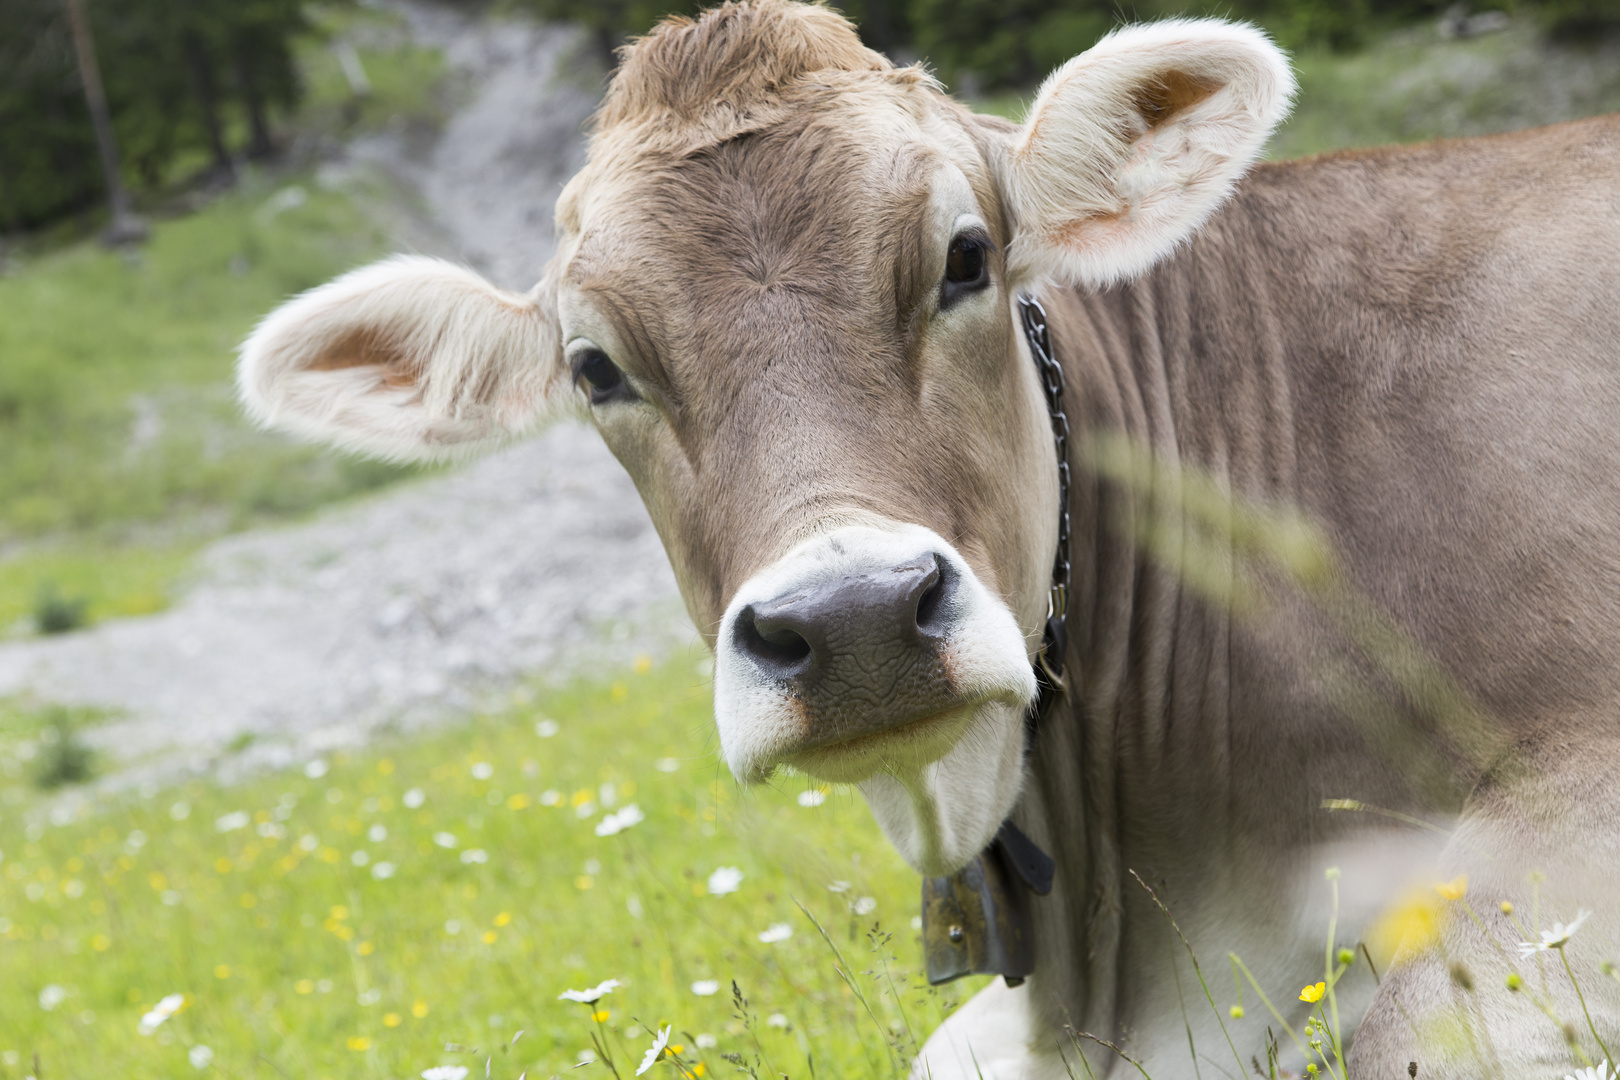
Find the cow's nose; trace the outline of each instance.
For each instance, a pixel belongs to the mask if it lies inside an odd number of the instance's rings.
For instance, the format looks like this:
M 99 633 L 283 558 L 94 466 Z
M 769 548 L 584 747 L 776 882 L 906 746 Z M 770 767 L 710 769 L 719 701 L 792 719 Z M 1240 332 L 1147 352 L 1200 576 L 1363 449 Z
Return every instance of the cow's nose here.
M 808 587 L 792 589 L 766 601 L 751 603 L 740 611 L 736 623 L 736 643 L 766 675 L 779 681 L 792 681 L 809 691 L 850 661 L 863 668 L 891 666 L 925 654 L 931 658 L 948 631 L 946 609 L 956 585 L 956 573 L 946 561 L 931 553 L 886 569 L 842 576 Z

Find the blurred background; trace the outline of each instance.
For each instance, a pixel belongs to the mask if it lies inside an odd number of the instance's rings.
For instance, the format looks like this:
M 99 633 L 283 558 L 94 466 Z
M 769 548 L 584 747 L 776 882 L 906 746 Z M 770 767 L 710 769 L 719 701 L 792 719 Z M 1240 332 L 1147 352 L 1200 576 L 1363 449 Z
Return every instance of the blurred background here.
M 66 1075 L 117 1059 L 131 1077 L 220 1064 L 244 1075 L 416 1074 L 447 1041 L 468 1055 L 529 1030 L 525 1061 L 556 1069 L 633 1042 L 641 1028 L 623 1015 L 595 1022 L 606 1044 L 549 1011 L 562 983 L 641 974 L 647 1021 L 693 1011 L 708 1036 L 846 1064 L 893 1061 L 971 982 L 913 1005 L 845 1011 L 853 985 L 781 960 L 812 933 L 740 951 L 704 882 L 723 859 L 745 871 L 749 934 L 799 916 L 786 897 L 812 895 L 844 948 L 909 964 L 914 885 L 851 796 L 793 782 L 740 800 L 714 757 L 703 664 L 661 549 L 631 485 L 588 429 L 570 422 L 460 469 L 409 469 L 336 456 L 250 429 L 233 403 L 232 352 L 257 319 L 289 295 L 394 250 L 466 261 L 506 287 L 527 289 L 552 251 L 551 203 L 584 156 L 582 130 L 625 39 L 700 4 L 629 0 L 367 0 L 0 0 L 0 1076 Z M 1191 13 L 1249 19 L 1293 53 L 1303 90 L 1271 156 L 1516 129 L 1620 109 L 1620 0 L 1458 5 L 1427 0 L 1141 0 L 850 0 L 844 7 L 870 45 L 904 62 L 923 60 L 975 107 L 1017 118 L 1043 74 L 1122 21 Z M 746 1006 L 692 987 L 736 976 L 780 1000 Z M 171 991 L 189 994 L 187 1011 L 142 1035 L 136 1021 Z M 655 896 L 676 905 L 650 949 Z M 904 939 L 891 947 L 874 910 Z

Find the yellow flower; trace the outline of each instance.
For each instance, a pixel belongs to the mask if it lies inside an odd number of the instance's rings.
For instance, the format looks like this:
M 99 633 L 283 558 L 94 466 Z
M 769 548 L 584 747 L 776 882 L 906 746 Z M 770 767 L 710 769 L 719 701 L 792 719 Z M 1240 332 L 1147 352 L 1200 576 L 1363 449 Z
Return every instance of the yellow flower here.
M 215 966 L 214 973 L 215 977 L 222 980 L 227 979 L 231 976 L 231 970 L 230 966 L 223 964 Z
M 308 995 L 314 991 L 314 982 L 308 979 L 300 979 L 295 984 L 295 992 L 301 995 Z
M 377 769 L 380 774 L 385 775 L 391 775 L 395 770 L 395 764 L 391 759 L 385 758 L 378 763 Z
M 498 927 L 503 927 L 511 923 L 512 917 L 510 913 L 504 911 L 497 914 L 493 921 L 494 925 Z
M 644 653 L 637 655 L 634 661 L 634 670 L 639 674 L 647 674 L 651 669 L 653 665 L 652 658 L 648 655 Z
M 486 931 L 482 936 L 481 940 L 486 944 L 493 944 L 498 938 L 498 934 L 494 931 Z
M 1434 887 L 1435 891 L 1446 900 L 1457 901 L 1462 900 L 1466 893 L 1468 879 L 1465 873 L 1449 882 L 1437 883 Z
M 1302 989 L 1299 995 L 1299 1000 L 1308 1003 L 1315 1003 L 1321 1000 L 1327 990 L 1324 982 L 1318 982 Z
M 411 1013 L 414 1018 L 420 1019 L 425 1017 L 429 1010 L 427 1003 L 421 1000 L 416 1000 L 411 1008 Z
M 97 934 L 92 938 L 91 943 L 93 950 L 100 952 L 107 951 L 110 947 L 111 943 L 110 938 L 102 934 Z
M 375 950 L 374 944 L 368 941 L 363 941 L 357 945 L 356 950 L 359 955 L 364 956 L 370 956 Z
M 347 1045 L 350 1050 L 357 1051 L 364 1051 L 369 1049 L 371 1045 L 371 1041 L 368 1037 L 362 1036 L 354 1036 L 347 1039 Z
M 1416 890 L 1409 894 L 1380 917 L 1367 933 L 1365 941 L 1377 966 L 1382 968 L 1424 953 L 1438 942 L 1441 923 L 1445 908 L 1435 893 L 1427 890 Z
M 603 1009 L 592 1013 L 591 1018 L 593 1022 L 602 1023 L 608 1020 L 611 1014 L 609 1010 Z
M 384 1015 L 383 1022 L 385 1026 L 391 1028 L 398 1027 L 402 1022 L 402 1017 L 397 1013 L 390 1012 Z

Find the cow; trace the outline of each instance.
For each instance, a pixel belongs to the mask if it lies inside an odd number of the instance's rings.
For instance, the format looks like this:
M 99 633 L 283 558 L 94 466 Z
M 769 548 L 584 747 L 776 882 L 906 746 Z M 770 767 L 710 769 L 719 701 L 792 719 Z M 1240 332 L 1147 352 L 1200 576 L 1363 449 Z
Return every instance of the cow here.
M 926 1042 L 918 1077 L 1237 1076 L 1318 1007 L 1288 988 L 1321 980 L 1328 917 L 1351 949 L 1405 887 L 1448 881 L 1433 934 L 1407 937 L 1394 964 L 1329 954 L 1352 1077 L 1559 1077 L 1620 1041 L 1620 1000 L 1597 966 L 1620 939 L 1620 663 L 1620 120 L 1607 117 L 1503 136 L 1257 163 L 1296 90 L 1288 60 L 1248 25 L 1187 19 L 1119 28 L 1048 77 L 1021 125 L 968 111 L 919 66 L 895 66 L 830 8 L 781 0 L 735 0 L 692 19 L 671 19 L 626 48 L 594 122 L 587 163 L 557 199 L 558 250 L 530 293 L 509 292 L 445 261 L 397 256 L 294 298 L 260 323 L 240 352 L 240 397 L 262 423 L 390 460 L 446 459 L 498 445 L 565 411 L 587 415 L 634 480 L 671 560 L 689 615 L 714 652 L 715 715 L 724 760 L 744 784 L 784 767 L 859 788 L 892 845 L 947 895 L 1008 836 L 1050 880 L 1019 898 L 1028 924 L 1003 927 L 1033 965 L 977 992 Z M 1296 522 L 1315 555 L 1249 572 L 1230 543 L 1200 573 L 1261 582 L 1266 604 L 1225 602 L 1176 559 L 1206 532 L 1240 539 L 1249 518 Z M 1177 509 L 1194 490 L 1232 500 L 1227 527 L 1205 528 Z M 1597 914 L 1525 960 L 1514 944 L 1584 906 Z M 1224 982 L 1229 951 L 1254 975 L 1245 1011 Z M 1282 1067 L 1300 1070 L 1310 1048 L 1283 1040 Z

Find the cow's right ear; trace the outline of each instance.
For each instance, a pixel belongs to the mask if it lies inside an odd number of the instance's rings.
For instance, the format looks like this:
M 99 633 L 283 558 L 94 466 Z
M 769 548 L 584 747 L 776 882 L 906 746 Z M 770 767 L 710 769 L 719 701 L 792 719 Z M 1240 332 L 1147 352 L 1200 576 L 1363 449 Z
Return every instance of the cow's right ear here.
M 498 289 L 468 269 L 429 257 L 397 256 L 353 272 L 292 299 L 265 318 L 239 350 L 238 389 L 245 408 L 260 423 L 365 454 L 396 461 L 441 459 L 476 452 L 517 436 L 571 396 L 559 348 L 554 296 L 549 277 L 527 295 Z

